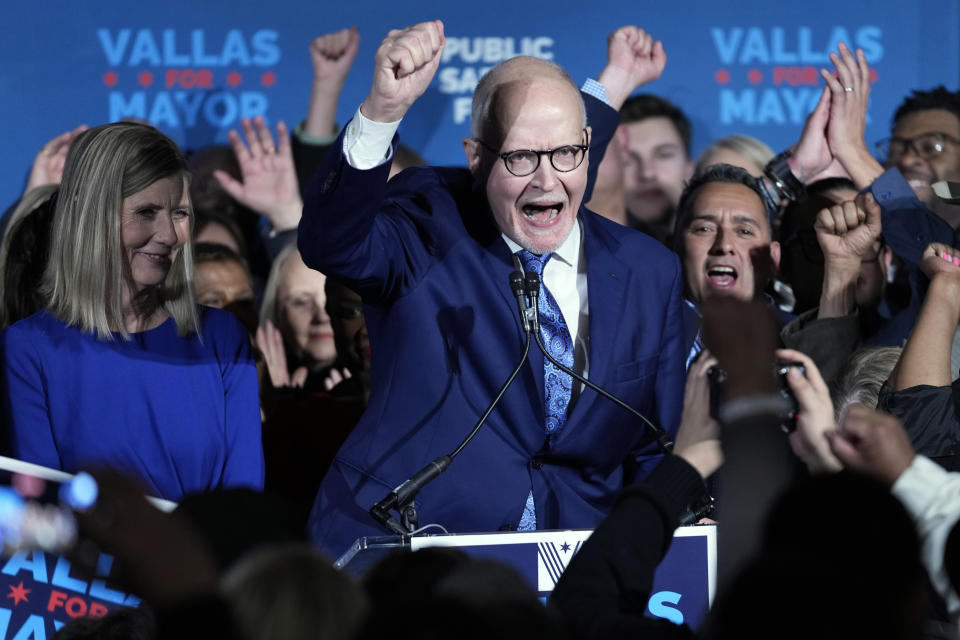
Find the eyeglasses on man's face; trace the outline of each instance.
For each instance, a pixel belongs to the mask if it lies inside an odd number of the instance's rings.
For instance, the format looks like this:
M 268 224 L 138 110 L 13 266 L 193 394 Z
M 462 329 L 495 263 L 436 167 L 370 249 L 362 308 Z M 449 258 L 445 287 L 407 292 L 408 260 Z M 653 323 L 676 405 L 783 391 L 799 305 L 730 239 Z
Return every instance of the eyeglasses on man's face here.
M 519 177 L 531 175 L 539 168 L 542 155 L 548 155 L 551 166 L 558 172 L 571 172 L 581 165 L 589 148 L 587 144 L 579 144 L 567 145 L 547 150 L 539 150 L 521 149 L 502 152 L 480 139 L 476 139 L 484 148 L 496 154 L 503 161 L 506 168 L 512 175 Z M 586 128 L 582 132 L 584 139 L 586 138 Z
M 876 148 L 879 157 L 889 163 L 895 163 L 905 155 L 910 148 L 921 158 L 928 159 L 935 157 L 943 153 L 946 149 L 947 144 L 960 144 L 960 139 L 941 132 L 932 132 L 909 138 L 893 137 L 885 139 L 877 143 Z

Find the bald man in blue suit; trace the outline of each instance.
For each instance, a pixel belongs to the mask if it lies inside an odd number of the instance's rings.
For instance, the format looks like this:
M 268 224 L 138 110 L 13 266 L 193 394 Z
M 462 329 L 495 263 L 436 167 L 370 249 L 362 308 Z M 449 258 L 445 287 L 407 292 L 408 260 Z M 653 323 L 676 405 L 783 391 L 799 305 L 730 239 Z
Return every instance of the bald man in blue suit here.
M 518 362 L 525 337 L 507 276 L 519 266 L 518 251 L 548 258 L 541 277 L 566 321 L 575 367 L 673 434 L 680 420 L 684 377 L 680 324 L 682 284 L 678 259 L 653 239 L 602 218 L 581 206 L 590 181 L 603 149 L 618 125 L 617 108 L 634 88 L 659 76 L 665 61 L 662 45 L 637 27 L 622 27 L 609 38 L 607 68 L 584 90 L 599 93 L 609 104 L 579 93 L 567 74 L 554 64 L 520 56 L 489 71 L 475 91 L 471 137 L 463 140 L 469 169 L 413 168 L 388 181 L 390 150 L 400 118 L 430 84 L 443 47 L 443 24 L 436 20 L 391 33 L 377 51 L 373 88 L 309 187 L 299 231 L 299 247 L 307 265 L 343 282 L 363 296 L 372 352 L 372 391 L 367 411 L 338 454 L 322 484 L 310 520 L 311 537 L 331 555 L 339 555 L 359 536 L 386 533 L 367 513 L 371 506 L 429 461 L 456 448 Z M 661 455 L 639 419 L 575 382 L 558 430 L 547 434 L 543 357 L 537 348 L 482 429 L 442 476 L 422 490 L 415 500 L 421 524 L 438 523 L 453 533 L 516 529 L 524 520 L 539 529 L 592 527 L 608 512 L 619 489 L 647 474 Z

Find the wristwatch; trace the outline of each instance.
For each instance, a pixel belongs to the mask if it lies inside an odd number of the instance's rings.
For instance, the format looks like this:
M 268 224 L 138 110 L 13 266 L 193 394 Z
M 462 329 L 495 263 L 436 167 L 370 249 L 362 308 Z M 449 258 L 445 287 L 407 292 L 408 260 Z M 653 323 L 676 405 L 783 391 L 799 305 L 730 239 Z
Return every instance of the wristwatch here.
M 769 178 L 781 199 L 793 201 L 802 200 L 806 195 L 805 186 L 794 175 L 787 161 L 792 156 L 792 152 L 788 149 L 774 157 L 766 166 L 764 170 L 764 175 Z

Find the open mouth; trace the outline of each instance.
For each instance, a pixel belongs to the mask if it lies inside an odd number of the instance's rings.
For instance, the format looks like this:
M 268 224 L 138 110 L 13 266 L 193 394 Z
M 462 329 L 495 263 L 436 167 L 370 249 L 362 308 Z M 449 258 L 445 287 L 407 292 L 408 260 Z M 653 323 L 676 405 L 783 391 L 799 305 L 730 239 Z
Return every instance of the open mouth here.
M 563 208 L 563 203 L 552 202 L 548 203 L 529 203 L 522 205 L 521 210 L 525 217 L 530 221 L 537 224 L 547 224 L 553 222 L 559 215 Z
M 707 280 L 711 287 L 719 289 L 725 289 L 734 286 L 738 278 L 738 273 L 733 267 L 722 265 L 716 265 L 707 268 Z

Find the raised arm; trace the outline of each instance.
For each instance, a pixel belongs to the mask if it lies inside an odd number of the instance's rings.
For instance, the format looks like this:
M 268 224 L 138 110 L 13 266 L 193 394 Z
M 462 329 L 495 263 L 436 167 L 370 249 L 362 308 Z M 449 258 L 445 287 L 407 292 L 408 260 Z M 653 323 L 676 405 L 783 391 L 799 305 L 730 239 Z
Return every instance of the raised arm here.
M 376 52 L 373 81 L 370 92 L 359 109 L 363 116 L 375 122 L 387 123 L 400 121 L 413 103 L 425 92 L 437 70 L 445 42 L 442 21 L 436 20 L 417 24 L 401 30 L 391 30 Z
M 655 39 L 641 28 L 629 25 L 621 27 L 609 35 L 607 43 L 607 64 L 597 79 L 603 86 L 610 104 L 614 109 L 619 110 L 629 95 L 637 88 L 659 78 L 665 67 L 667 58 L 661 41 Z
M 960 321 L 960 252 L 945 245 L 933 243 L 926 250 L 920 267 L 931 281 L 918 318 L 895 369 L 890 376 L 889 382 L 892 388 L 897 391 L 920 385 L 943 387 L 951 385 L 953 377 L 950 367 L 951 348 L 955 332 Z
M 830 117 L 827 133 L 828 142 L 833 155 L 839 161 L 858 189 L 866 189 L 885 171 L 867 148 L 864 136 L 870 90 L 869 69 L 864 52 L 858 48 L 855 55 L 841 42 L 836 53 L 831 52 L 830 57 L 837 71 L 835 76 L 825 69 L 819 70 L 831 94 Z
M 814 226 L 819 244 L 824 254 L 824 276 L 818 315 L 819 318 L 841 317 L 852 313 L 856 306 L 855 296 L 861 261 L 881 235 L 881 210 L 871 193 L 859 195 L 854 201 L 845 202 L 823 210 L 819 213 Z
M 307 116 L 304 126 L 304 133 L 315 138 L 329 137 L 336 134 L 335 120 L 338 101 L 346 78 L 353 64 L 358 48 L 360 36 L 356 26 L 316 37 L 310 44 L 309 50 L 314 73 Z

